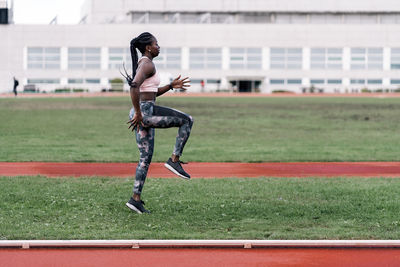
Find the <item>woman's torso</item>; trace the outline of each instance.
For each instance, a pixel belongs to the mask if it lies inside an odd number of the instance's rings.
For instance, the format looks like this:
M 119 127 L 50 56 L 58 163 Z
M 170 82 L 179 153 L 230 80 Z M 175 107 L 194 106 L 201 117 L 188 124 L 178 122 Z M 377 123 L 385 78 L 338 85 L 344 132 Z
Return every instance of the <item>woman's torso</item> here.
M 155 100 L 158 89 L 160 82 L 160 77 L 156 69 L 155 68 L 155 73 L 151 76 L 149 78 L 145 79 L 139 89 L 140 91 L 140 100 L 142 101 Z M 144 58 L 148 59 L 148 57 L 144 56 L 139 60 L 139 64 Z

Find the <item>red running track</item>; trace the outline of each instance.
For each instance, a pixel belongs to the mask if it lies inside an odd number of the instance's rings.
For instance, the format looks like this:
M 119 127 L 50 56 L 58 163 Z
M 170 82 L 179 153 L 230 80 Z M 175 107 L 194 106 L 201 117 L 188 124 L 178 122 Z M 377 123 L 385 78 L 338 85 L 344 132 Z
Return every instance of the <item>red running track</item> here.
M 187 171 L 194 178 L 211 178 L 234 177 L 310 177 L 314 176 L 319 177 L 350 176 L 369 177 L 400 177 L 400 162 L 309 162 L 287 163 L 214 163 L 192 162 L 184 166 Z M 41 175 L 50 177 L 71 176 L 77 177 L 83 176 L 133 177 L 137 163 L 65 163 L 43 162 L 0 162 L 0 176 Z M 148 177 L 159 177 L 168 178 L 176 176 L 166 169 L 162 163 L 152 163 L 149 170 Z
M 219 267 L 226 266 L 232 267 L 239 266 L 322 266 L 326 267 L 337 266 L 362 266 L 366 267 L 387 266 L 400 266 L 400 249 L 316 249 L 312 248 L 298 249 L 291 248 L 279 249 L 272 248 L 268 249 L 228 249 L 224 248 L 216 249 L 196 249 L 180 248 L 163 249 L 31 249 L 27 250 L 19 249 L 0 249 L 0 266 L 11 266 L 15 267 L 38 266 L 42 267 L 51 266 L 61 267 L 66 266 L 94 266 L 98 267 L 103 266 L 195 266 Z

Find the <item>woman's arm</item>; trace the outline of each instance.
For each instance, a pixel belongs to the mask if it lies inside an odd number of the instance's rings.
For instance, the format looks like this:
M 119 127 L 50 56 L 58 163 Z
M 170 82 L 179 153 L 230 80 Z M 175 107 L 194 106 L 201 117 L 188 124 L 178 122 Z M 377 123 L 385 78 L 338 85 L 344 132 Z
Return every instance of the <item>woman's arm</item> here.
M 159 87 L 157 92 L 156 96 L 159 96 L 169 91 L 169 90 L 173 90 L 172 84 L 171 83 L 162 87 Z
M 190 87 L 190 81 L 188 77 L 184 78 L 185 79 L 180 79 L 181 75 L 180 75 L 169 84 L 158 88 L 158 91 L 156 96 L 159 96 L 163 94 L 172 89 L 177 88 L 185 90 L 189 89 L 186 87 Z

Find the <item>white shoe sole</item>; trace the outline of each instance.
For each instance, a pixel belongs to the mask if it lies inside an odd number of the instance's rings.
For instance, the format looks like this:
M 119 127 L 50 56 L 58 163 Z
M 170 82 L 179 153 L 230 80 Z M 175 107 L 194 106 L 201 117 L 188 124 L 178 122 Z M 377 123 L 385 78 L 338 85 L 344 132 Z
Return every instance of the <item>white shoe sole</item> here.
M 190 178 L 183 175 L 177 172 L 173 167 L 166 163 L 163 165 L 169 170 L 180 177 L 186 180 L 190 180 Z
M 139 210 L 133 205 L 128 202 L 126 204 L 127 207 L 136 212 L 140 214 L 141 214 L 143 213 Z

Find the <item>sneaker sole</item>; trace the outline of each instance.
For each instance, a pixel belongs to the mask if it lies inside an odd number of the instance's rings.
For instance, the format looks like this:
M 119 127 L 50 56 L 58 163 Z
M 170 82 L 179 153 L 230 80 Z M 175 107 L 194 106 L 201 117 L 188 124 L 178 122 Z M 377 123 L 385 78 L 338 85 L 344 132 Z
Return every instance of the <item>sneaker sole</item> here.
M 187 177 L 183 175 L 176 171 L 173 167 L 166 163 L 163 165 L 169 170 L 180 177 L 186 180 L 190 180 L 190 177 Z
M 128 208 L 138 213 L 138 214 L 142 214 L 143 213 L 139 210 L 133 205 L 128 202 L 127 201 L 126 205 Z

